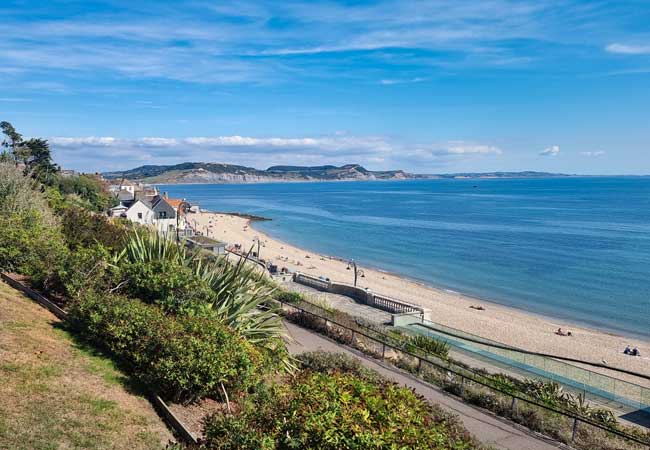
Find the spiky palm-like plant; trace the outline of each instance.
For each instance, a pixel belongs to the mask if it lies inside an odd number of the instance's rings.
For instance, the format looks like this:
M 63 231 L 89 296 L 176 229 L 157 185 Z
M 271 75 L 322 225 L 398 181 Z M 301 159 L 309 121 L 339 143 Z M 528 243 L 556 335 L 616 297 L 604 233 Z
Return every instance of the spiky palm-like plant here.
M 264 279 L 262 275 L 247 264 L 243 256 L 236 262 L 230 262 L 224 256 L 214 259 L 202 258 L 198 252 L 189 251 L 164 235 L 153 232 L 135 232 L 131 236 L 123 252 L 115 259 L 130 263 L 142 263 L 167 262 L 171 266 L 182 266 L 190 268 L 195 277 L 199 278 L 215 293 L 210 303 L 201 306 L 202 311 L 216 318 L 257 346 L 264 347 L 270 350 L 274 350 L 281 346 L 279 342 L 285 332 L 276 308 L 271 301 L 274 290 Z M 293 367 L 290 360 L 283 357 L 283 363 L 289 368 Z M 156 267 L 164 267 L 164 264 Z

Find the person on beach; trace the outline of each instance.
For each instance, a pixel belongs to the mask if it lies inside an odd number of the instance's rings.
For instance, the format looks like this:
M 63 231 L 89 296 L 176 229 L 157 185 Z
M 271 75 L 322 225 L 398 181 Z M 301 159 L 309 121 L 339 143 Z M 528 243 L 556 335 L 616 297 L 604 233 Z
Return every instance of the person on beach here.
M 629 345 L 627 345 L 623 353 L 627 355 L 630 355 L 632 351 Z
M 635 347 L 632 351 L 631 354 L 633 356 L 640 356 L 640 352 L 639 352 L 638 348 Z

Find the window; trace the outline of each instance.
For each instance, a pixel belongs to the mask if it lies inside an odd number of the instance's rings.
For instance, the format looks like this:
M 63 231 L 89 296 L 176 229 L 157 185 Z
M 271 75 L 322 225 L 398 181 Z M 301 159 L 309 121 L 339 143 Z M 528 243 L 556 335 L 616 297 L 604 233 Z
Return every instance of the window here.
M 143 217 L 143 215 L 140 211 L 138 214 L 138 219 L 142 219 Z
M 160 211 L 159 214 L 159 219 L 166 219 L 167 217 L 167 212 L 165 211 Z

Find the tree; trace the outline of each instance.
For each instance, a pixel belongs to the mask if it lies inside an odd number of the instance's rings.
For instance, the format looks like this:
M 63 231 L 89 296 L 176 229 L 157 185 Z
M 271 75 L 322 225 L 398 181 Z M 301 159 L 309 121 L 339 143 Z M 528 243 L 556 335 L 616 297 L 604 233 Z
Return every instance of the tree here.
M 43 184 L 50 185 L 54 182 L 53 176 L 59 171 L 58 166 L 53 163 L 49 146 L 47 140 L 37 138 L 33 138 L 24 142 L 24 146 L 27 150 L 24 160 L 25 166 L 25 170 L 31 172 L 32 176 Z
M 1 143 L 2 147 L 9 149 L 11 149 L 11 153 L 15 162 L 19 161 L 18 153 L 22 146 L 22 135 L 16 131 L 12 124 L 6 121 L 2 121 L 0 124 L 0 128 L 2 132 L 6 137 Z M 7 153 L 3 152 L 3 159 L 6 158 L 5 154 Z

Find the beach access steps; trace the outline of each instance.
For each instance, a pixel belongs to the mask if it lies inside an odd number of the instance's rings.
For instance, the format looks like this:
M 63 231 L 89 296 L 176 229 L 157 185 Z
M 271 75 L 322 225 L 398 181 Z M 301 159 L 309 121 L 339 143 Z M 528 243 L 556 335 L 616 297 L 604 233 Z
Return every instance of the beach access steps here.
M 430 320 L 430 310 L 421 306 L 375 293 L 370 290 L 344 283 L 336 282 L 326 279 L 316 277 L 299 272 L 296 272 L 293 277 L 294 282 L 302 284 L 321 291 L 342 295 L 352 298 L 362 304 L 380 309 L 392 314 L 392 320 L 394 324 L 400 321 L 403 315 L 409 317 L 411 322 L 415 318 L 422 320 Z

